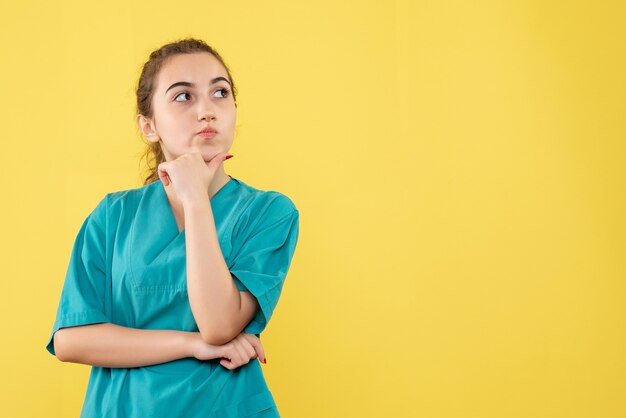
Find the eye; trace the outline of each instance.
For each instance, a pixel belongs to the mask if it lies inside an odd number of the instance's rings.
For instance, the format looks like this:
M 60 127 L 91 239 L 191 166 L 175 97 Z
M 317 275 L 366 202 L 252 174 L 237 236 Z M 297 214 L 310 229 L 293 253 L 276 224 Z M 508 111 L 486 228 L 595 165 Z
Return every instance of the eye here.
M 175 99 L 184 94 L 190 94 L 187 92 L 182 92 L 178 94 L 174 97 L 175 102 L 176 101 L 177 101 L 181 102 L 178 100 Z
M 230 90 L 227 88 L 221 88 L 215 91 L 218 92 L 222 92 L 222 97 L 220 98 L 225 98 L 229 96 Z

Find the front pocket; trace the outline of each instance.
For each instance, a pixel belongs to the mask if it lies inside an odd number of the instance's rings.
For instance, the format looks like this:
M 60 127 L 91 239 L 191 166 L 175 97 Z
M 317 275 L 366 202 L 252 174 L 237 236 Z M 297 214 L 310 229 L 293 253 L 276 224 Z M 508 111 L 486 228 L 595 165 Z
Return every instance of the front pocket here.
M 253 417 L 257 414 L 264 412 L 263 416 L 269 417 L 271 410 L 275 411 L 274 417 L 279 417 L 275 402 L 270 391 L 266 391 L 261 393 L 251 396 L 243 400 L 228 406 L 220 408 L 211 412 L 208 418 L 228 418 Z

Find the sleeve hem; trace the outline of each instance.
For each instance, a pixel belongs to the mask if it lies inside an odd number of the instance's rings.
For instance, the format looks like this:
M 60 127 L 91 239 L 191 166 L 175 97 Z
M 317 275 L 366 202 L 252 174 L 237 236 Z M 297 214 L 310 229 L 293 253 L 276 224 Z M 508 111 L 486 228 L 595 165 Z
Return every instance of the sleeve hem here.
M 272 316 L 273 311 L 271 302 L 268 296 L 269 291 L 266 291 L 260 294 L 255 294 L 249 290 L 255 297 L 259 305 L 259 311 L 260 315 L 256 314 L 248 325 L 244 328 L 244 332 L 252 334 L 260 334 L 265 328 L 268 322 L 268 318 Z
M 100 311 L 96 310 L 89 310 L 87 311 L 68 313 L 62 316 L 55 321 L 46 346 L 47 351 L 51 354 L 55 356 L 53 340 L 54 335 L 58 329 L 75 326 L 111 322 L 109 318 Z
M 244 329 L 244 332 L 252 334 L 258 334 L 264 329 L 268 322 L 268 318 L 270 318 L 273 312 L 272 305 L 268 295 L 275 287 L 268 289 L 264 289 L 260 293 L 258 289 L 250 288 L 244 285 L 245 289 L 240 289 L 239 292 L 246 291 L 252 294 L 258 302 L 259 307 L 252 320 L 248 323 Z M 241 280 L 237 277 L 237 272 L 231 272 L 237 282 Z

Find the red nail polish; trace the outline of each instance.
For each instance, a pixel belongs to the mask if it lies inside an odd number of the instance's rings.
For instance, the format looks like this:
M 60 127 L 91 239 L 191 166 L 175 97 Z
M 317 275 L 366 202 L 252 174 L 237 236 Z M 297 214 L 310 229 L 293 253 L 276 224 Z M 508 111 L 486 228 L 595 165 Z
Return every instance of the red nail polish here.
M 264 364 L 268 363 L 267 362 L 267 360 L 265 357 L 264 359 Z
M 225 160 L 230 158 L 234 156 L 229 154 L 225 157 Z

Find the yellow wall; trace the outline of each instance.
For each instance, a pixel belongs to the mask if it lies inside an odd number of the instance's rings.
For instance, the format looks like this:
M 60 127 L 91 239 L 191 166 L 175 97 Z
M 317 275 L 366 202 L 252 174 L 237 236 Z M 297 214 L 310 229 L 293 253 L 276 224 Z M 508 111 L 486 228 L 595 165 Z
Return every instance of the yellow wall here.
M 143 147 L 134 122 L 134 85 L 148 53 L 164 43 L 190 35 L 204 39 L 224 55 L 239 89 L 238 131 L 226 171 L 256 187 L 280 190 L 294 199 L 301 213 L 300 242 L 279 304 L 263 341 L 269 363 L 262 367 L 283 417 L 396 417 L 565 418 L 626 416 L 626 256 L 625 190 L 626 8 L 621 1 L 317 1 L 177 2 L 147 1 L 26 1 L 0 5 L 2 181 L 2 379 L 0 415 L 8 417 L 78 417 L 87 383 L 89 366 L 59 362 L 44 349 L 53 321 L 73 241 L 83 219 L 105 193 L 140 186 L 139 157 Z

